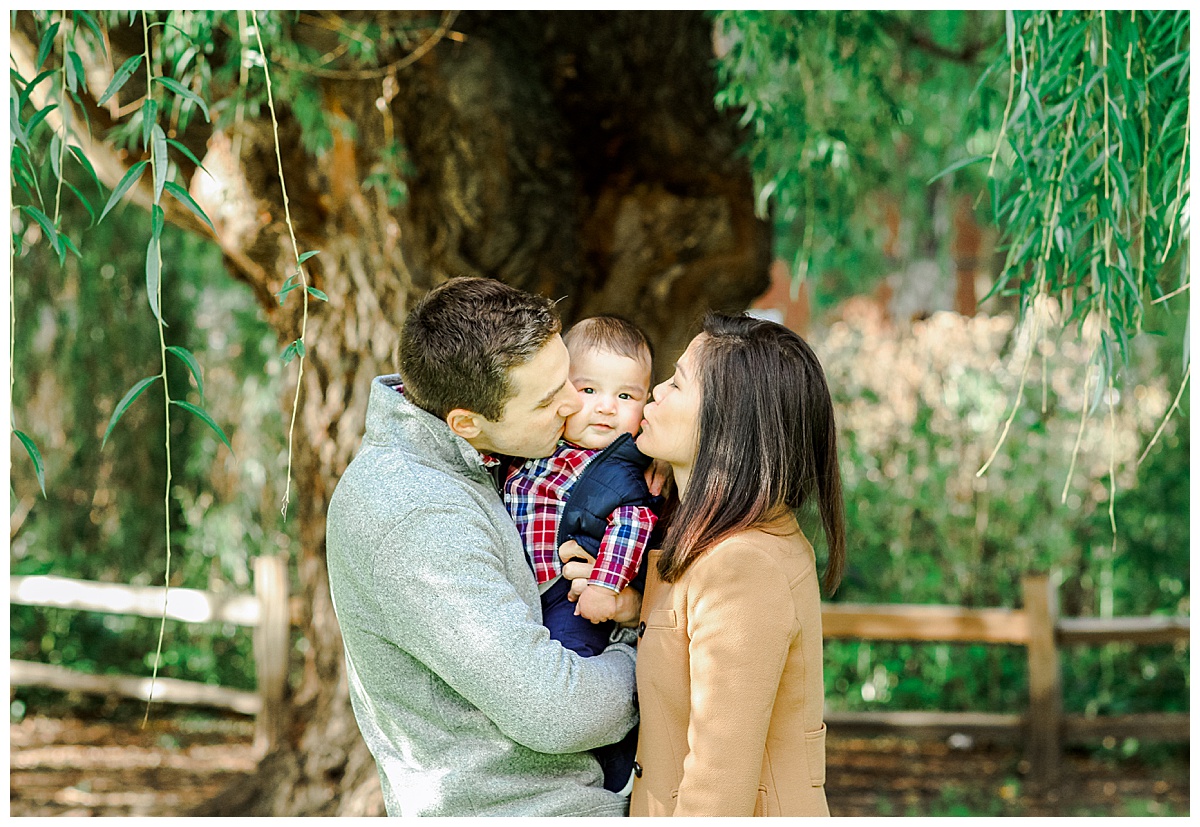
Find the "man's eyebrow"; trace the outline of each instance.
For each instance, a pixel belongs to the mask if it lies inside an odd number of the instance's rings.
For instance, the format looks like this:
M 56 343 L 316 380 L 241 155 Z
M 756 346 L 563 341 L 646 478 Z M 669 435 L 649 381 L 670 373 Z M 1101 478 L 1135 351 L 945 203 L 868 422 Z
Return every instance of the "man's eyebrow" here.
M 545 396 L 537 403 L 536 407 L 541 407 L 550 403 L 553 399 L 562 389 L 566 385 L 565 381 Z

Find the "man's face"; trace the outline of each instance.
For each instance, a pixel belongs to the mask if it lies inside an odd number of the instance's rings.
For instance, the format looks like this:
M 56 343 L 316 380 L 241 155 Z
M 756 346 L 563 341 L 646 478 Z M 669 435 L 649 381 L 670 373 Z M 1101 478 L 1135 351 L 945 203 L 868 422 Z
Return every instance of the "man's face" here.
M 497 422 L 478 417 L 479 435 L 468 440 L 480 452 L 528 458 L 550 456 L 563 432 L 566 418 L 580 409 L 582 404 L 578 393 L 569 380 L 569 354 L 560 336 L 555 335 L 534 357 L 524 364 L 511 370 L 509 375 L 515 394 L 506 404 L 501 418 Z

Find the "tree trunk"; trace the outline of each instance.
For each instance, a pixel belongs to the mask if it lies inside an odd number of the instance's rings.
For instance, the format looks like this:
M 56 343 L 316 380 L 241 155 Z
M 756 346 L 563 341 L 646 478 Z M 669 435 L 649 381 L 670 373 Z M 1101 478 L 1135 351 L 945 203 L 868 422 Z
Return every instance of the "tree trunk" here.
M 307 641 L 302 679 L 290 691 L 288 735 L 253 778 L 240 782 L 195 813 L 213 815 L 370 815 L 383 813 L 376 768 L 360 737 L 349 705 L 340 635 L 329 594 L 324 557 L 324 515 L 333 488 L 360 444 L 370 380 L 395 369 L 399 329 L 408 306 L 428 289 L 452 275 L 486 275 L 557 299 L 566 323 L 601 312 L 621 313 L 645 328 L 654 343 L 660 374 L 682 350 L 706 309 L 740 311 L 768 286 L 770 230 L 754 216 L 750 173 L 736 151 L 739 138 L 733 118 L 715 111 L 711 27 L 700 12 L 466 12 L 453 19 L 453 31 L 419 59 L 390 75 L 323 79 L 323 109 L 355 126 L 352 139 L 334 130 L 334 148 L 316 159 L 301 148 L 298 124 L 285 101 L 276 100 L 284 179 L 299 251 L 321 251 L 304 264 L 311 284 L 328 295 L 328 303 L 309 298 L 289 518 L 299 520 L 299 547 L 293 551 L 304 607 L 299 630 Z M 226 134 L 193 133 L 184 138 L 222 185 L 204 190 L 204 175 L 195 175 L 192 190 L 212 218 L 232 272 L 251 285 L 283 346 L 299 337 L 304 318 L 301 290 L 290 292 L 281 306 L 274 295 L 297 266 L 282 201 L 270 116 L 264 112 Z M 405 147 L 407 198 L 403 206 L 389 209 L 384 193 L 363 183 L 392 138 Z M 299 18 L 289 36 L 327 52 L 333 45 L 332 34 Z M 370 13 L 395 23 L 411 12 Z M 92 110 L 93 125 L 105 123 L 106 112 Z M 169 216 L 196 227 L 188 212 Z M 298 70 L 272 64 L 272 74 Z

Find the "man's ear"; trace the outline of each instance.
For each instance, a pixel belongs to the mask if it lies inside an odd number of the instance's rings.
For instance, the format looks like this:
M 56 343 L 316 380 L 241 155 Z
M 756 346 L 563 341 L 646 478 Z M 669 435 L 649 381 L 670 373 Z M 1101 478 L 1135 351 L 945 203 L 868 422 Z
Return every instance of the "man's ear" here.
M 480 415 L 465 409 L 457 408 L 447 413 L 446 421 L 451 430 L 457 435 L 468 440 L 478 437 L 481 432 Z

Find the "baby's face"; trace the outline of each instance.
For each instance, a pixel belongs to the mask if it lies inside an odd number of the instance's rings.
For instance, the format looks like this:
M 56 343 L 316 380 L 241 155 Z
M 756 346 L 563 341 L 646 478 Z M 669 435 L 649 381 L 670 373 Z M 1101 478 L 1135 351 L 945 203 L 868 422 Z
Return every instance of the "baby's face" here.
M 647 400 L 651 378 L 649 365 L 610 351 L 592 349 L 572 354 L 570 369 L 571 381 L 579 393 L 583 406 L 581 410 L 567 418 L 564 436 L 566 440 L 585 448 L 604 449 L 622 433 L 637 434 Z

